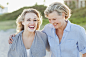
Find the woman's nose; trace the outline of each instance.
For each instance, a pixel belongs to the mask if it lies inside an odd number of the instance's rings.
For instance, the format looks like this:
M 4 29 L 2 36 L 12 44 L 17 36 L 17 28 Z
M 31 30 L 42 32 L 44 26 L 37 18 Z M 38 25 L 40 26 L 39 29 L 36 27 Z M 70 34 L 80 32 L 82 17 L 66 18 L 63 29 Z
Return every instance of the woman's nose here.
M 55 22 L 51 20 L 52 25 L 53 23 Z
M 33 22 L 35 21 L 31 21 L 31 24 L 35 23 Z

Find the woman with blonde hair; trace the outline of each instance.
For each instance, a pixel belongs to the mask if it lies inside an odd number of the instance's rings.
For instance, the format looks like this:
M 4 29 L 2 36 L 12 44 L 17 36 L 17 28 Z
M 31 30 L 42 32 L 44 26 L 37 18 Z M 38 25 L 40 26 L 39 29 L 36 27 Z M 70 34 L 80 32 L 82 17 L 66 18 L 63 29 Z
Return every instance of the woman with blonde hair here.
M 47 35 L 44 33 L 40 31 L 37 30 L 39 29 L 42 22 L 41 16 L 40 16 L 39 12 L 35 9 L 24 9 L 24 10 L 20 16 L 18 18 L 16 22 L 17 24 L 17 35 L 16 33 L 15 37 L 12 37 L 13 41 L 11 45 L 10 43 L 10 47 L 8 53 L 8 57 L 44 57 L 46 54 L 46 48 L 48 45 L 47 39 Z

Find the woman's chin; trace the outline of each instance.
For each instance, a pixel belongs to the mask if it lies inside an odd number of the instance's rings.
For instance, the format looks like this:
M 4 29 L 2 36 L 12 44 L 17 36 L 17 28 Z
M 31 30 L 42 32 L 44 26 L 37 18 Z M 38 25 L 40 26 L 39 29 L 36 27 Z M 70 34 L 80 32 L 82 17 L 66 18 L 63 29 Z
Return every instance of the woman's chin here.
M 28 29 L 29 32 L 35 32 L 36 29 Z

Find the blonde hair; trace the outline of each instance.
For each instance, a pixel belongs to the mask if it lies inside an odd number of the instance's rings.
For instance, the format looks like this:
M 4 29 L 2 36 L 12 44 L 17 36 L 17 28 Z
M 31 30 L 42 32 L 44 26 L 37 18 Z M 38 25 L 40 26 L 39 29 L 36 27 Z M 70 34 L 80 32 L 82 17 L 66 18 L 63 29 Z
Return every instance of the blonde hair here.
M 18 17 L 16 22 L 17 24 L 17 32 L 19 32 L 23 30 L 24 30 L 24 24 L 23 26 L 22 21 L 24 21 L 25 15 L 27 13 L 35 13 L 37 15 L 38 19 L 38 21 L 36 30 L 38 30 L 39 29 L 41 24 L 42 24 L 42 17 L 39 12 L 35 9 L 29 8 L 31 9 L 24 9 L 20 16 Z
M 51 14 L 54 10 L 55 11 L 60 15 L 62 15 L 63 11 L 65 14 L 65 18 L 67 21 L 69 17 L 70 19 L 71 14 L 71 10 L 64 4 L 57 2 L 55 2 L 51 4 L 50 3 L 49 8 L 48 6 L 44 12 L 46 18 L 50 12 Z

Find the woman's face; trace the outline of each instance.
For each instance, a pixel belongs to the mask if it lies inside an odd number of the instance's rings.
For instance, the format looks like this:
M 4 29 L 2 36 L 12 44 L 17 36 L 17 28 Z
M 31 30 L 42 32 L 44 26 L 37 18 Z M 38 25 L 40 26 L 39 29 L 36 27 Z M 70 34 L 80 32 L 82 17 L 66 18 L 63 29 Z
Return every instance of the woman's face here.
M 48 14 L 48 18 L 50 23 L 54 26 L 55 29 L 62 28 L 60 27 L 64 26 L 65 18 L 65 16 L 63 12 L 62 15 L 57 15 L 59 14 L 55 11 L 51 12 L 53 13 Z
M 29 30 L 27 31 L 34 32 L 35 31 L 37 27 L 37 22 L 38 24 L 37 19 L 38 18 L 37 15 L 34 13 L 26 13 L 25 16 L 24 21 L 22 23 L 24 26 L 24 30 Z

